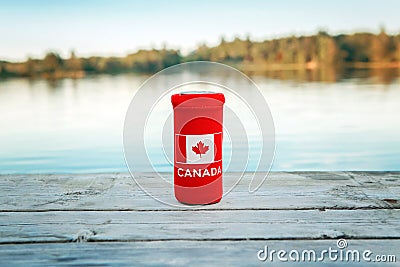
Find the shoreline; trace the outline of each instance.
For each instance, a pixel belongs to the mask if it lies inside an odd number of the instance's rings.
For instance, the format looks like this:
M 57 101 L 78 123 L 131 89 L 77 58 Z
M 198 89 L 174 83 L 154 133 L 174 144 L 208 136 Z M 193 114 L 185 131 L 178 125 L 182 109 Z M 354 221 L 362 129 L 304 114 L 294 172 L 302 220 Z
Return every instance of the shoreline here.
M 245 73 L 255 73 L 253 74 L 275 71 L 315 72 L 322 71 L 335 72 L 339 73 L 348 70 L 372 70 L 370 71 L 380 70 L 384 71 L 389 70 L 398 70 L 400 75 L 400 62 L 381 62 L 369 63 L 359 62 L 344 64 L 336 66 L 321 65 L 315 62 L 309 62 L 305 64 L 290 63 L 286 64 L 253 64 L 249 63 L 239 64 L 230 64 L 226 62 L 220 62 L 232 66 Z M 81 70 L 79 71 L 66 71 L 58 70 L 54 72 L 46 72 L 35 75 L 2 74 L 0 74 L 0 81 L 7 79 L 14 78 L 39 79 L 51 80 L 72 79 L 78 80 L 87 77 L 93 77 L 103 75 L 117 75 L 124 74 L 147 75 L 152 75 L 155 73 L 140 72 L 131 70 L 127 70 L 116 72 L 86 72 Z
M 329 65 L 322 65 L 315 62 L 310 62 L 303 64 L 292 63 L 284 64 L 252 64 L 248 63 L 235 65 L 242 71 L 292 71 L 321 70 L 349 70 L 347 69 L 353 70 L 366 69 L 364 70 L 387 69 L 398 69 L 400 72 L 400 62 L 371 62 L 373 63 L 360 62 L 348 63 L 335 66 Z

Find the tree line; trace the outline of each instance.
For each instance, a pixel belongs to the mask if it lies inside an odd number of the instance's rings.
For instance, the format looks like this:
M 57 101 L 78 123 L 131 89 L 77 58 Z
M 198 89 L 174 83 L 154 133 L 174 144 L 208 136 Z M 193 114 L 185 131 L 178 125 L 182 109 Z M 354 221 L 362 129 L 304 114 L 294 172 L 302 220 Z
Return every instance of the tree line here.
M 236 38 L 230 41 L 221 38 L 220 43 L 212 47 L 202 44 L 190 54 L 183 56 L 179 50 L 165 48 L 161 49 L 140 50 L 135 53 L 129 54 L 123 57 L 77 57 L 73 51 L 67 59 L 54 52 L 50 52 L 42 59 L 29 58 L 23 62 L 12 62 L 0 61 L 0 77 L 31 77 L 60 78 L 69 77 L 78 78 L 90 74 L 115 74 L 127 72 L 146 73 L 154 73 L 165 68 L 179 63 L 197 60 L 205 60 L 219 62 L 234 66 L 244 71 L 248 70 L 253 71 L 261 70 L 284 69 L 340 68 L 344 67 L 355 68 L 378 68 L 383 67 L 400 68 L 400 34 L 391 35 L 382 30 L 379 34 L 362 33 L 331 35 L 326 32 L 321 31 L 314 35 L 306 36 L 294 36 L 262 41 L 252 41 L 248 38 Z

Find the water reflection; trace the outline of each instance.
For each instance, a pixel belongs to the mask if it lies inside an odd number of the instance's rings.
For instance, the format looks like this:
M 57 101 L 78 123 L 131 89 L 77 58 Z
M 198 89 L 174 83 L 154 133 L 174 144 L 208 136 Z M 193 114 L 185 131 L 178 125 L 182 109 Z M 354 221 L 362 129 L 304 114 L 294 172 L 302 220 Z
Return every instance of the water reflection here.
M 397 82 L 397 81 L 400 76 L 400 69 L 396 68 L 376 68 L 368 69 L 356 68 L 358 69 L 350 68 L 342 68 L 324 67 L 326 68 L 307 69 L 303 68 L 299 69 L 277 70 L 272 70 L 259 72 L 255 71 L 247 72 L 245 73 L 251 77 L 256 76 L 265 76 L 273 79 L 286 80 L 291 80 L 299 82 L 328 82 L 332 83 L 345 81 L 349 79 L 362 79 L 371 83 L 375 83 L 388 84 Z
M 269 103 L 275 121 L 277 144 L 276 158 L 272 170 L 400 170 L 400 124 L 398 118 L 400 111 L 400 98 L 399 69 L 369 70 L 357 70 L 335 70 L 275 71 L 267 73 L 250 73 Z M 103 75 L 74 80 L 70 79 L 49 81 L 18 78 L 0 80 L 0 173 L 94 172 L 127 171 L 124 161 L 122 147 L 122 126 L 126 110 L 135 90 L 148 77 L 129 74 L 111 76 Z M 160 170 L 169 171 L 172 166 L 160 159 L 156 167 Z M 164 90 L 162 82 L 155 90 Z M 139 161 L 145 155 L 136 155 Z M 242 86 L 232 81 L 232 86 Z

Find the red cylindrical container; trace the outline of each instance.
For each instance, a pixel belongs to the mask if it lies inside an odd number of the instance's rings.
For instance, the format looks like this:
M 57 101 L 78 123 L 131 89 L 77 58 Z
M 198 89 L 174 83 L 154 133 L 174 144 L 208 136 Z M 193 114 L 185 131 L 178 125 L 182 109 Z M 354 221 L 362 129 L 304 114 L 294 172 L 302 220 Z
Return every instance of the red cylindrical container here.
M 172 95 L 171 99 L 174 110 L 174 190 L 176 199 L 182 203 L 191 204 L 208 204 L 220 202 L 223 193 L 222 174 L 222 144 L 223 122 L 223 105 L 225 101 L 224 95 L 220 93 L 206 92 L 186 92 Z

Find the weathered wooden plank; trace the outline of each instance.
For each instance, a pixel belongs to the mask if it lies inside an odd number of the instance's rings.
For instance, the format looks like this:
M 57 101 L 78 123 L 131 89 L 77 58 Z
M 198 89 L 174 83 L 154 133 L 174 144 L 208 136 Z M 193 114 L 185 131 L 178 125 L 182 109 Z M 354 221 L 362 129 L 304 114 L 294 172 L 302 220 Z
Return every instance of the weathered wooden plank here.
M 400 208 L 400 172 L 293 172 L 289 173 L 271 172 L 263 185 L 256 193 L 252 194 L 248 192 L 249 177 L 248 173 L 229 194 L 224 197 L 222 202 L 216 205 L 202 206 L 201 209 L 333 209 L 349 209 Z M 60 210 L 169 210 L 178 208 L 160 203 L 142 192 L 132 179 L 129 174 L 68 174 L 58 175 L 0 175 L 0 211 L 35 211 Z M 139 179 L 144 182 L 146 187 L 152 188 L 156 195 L 172 203 L 178 204 L 173 196 L 172 186 L 164 186 L 154 173 L 145 173 Z M 229 173 L 224 176 L 225 184 L 233 183 L 239 174 Z M 193 209 L 189 205 L 187 209 Z
M 341 237 L 352 238 L 351 245 L 373 250 L 383 254 L 398 254 L 400 246 L 400 172 L 294 172 L 290 173 L 271 173 L 264 185 L 254 195 L 248 192 L 249 177 L 245 176 L 234 189 L 220 204 L 204 206 L 195 211 L 190 205 L 185 209 L 168 206 L 154 200 L 141 191 L 128 174 L 54 175 L 0 175 L 0 265 L 46 266 L 69 265 L 97 265 L 130 266 L 134 263 L 140 265 L 263 265 L 256 259 L 256 253 L 267 244 L 275 249 L 285 248 L 296 249 L 320 249 L 335 245 L 334 240 L 322 240 Z M 150 173 L 142 175 L 140 179 L 159 196 L 173 202 L 172 187 L 165 187 L 155 175 Z M 238 174 L 225 174 L 225 183 L 234 183 Z M 73 241 L 91 241 L 83 244 L 67 243 Z
M 286 210 L 215 210 L 193 211 L 155 211 L 151 212 L 139 211 L 63 211 L 41 212 L 1 212 L 0 217 L 0 243 L 31 242 L 66 242 L 79 240 L 98 241 L 114 241 L 181 240 L 256 239 L 311 239 L 334 238 L 342 236 L 354 238 L 400 238 L 400 209 L 378 209 L 376 210 L 300 210 L 296 211 Z
M 294 250 L 301 252 L 305 250 L 314 250 L 319 256 L 322 250 L 331 248 L 337 250 L 336 240 L 303 240 L 271 241 L 193 241 L 143 242 L 103 243 L 72 243 L 48 244 L 4 245 L 0 245 L 0 266 L 269 266 L 281 265 L 286 266 L 314 266 L 323 263 L 336 266 L 342 266 L 345 262 L 338 260 L 332 261 L 326 256 L 322 262 L 310 262 L 306 261 L 294 262 L 281 262 L 275 257 L 272 262 L 268 259 L 264 262 L 258 260 L 256 253 L 267 245 L 269 249 L 279 250 L 283 248 L 287 251 Z M 372 251 L 371 259 L 375 259 L 375 255 L 396 255 L 397 262 L 387 262 L 383 264 L 375 262 L 366 262 L 362 259 L 358 262 L 348 261 L 345 266 L 398 266 L 399 256 L 400 240 L 347 240 L 348 244 L 347 249 L 363 251 L 368 249 Z

